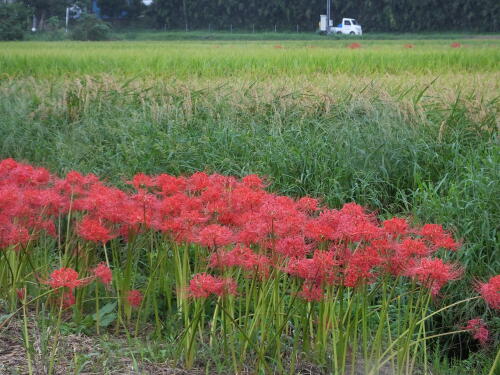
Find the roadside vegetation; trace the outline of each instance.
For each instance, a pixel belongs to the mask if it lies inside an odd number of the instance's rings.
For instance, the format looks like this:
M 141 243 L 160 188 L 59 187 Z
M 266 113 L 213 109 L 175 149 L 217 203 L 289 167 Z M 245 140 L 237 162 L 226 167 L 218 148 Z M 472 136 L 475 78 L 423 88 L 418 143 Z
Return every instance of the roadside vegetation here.
M 444 39 L 356 40 L 357 46 L 350 40 L 138 42 L 2 42 L 0 52 L 0 159 L 13 158 L 0 166 L 0 209 L 5 220 L 0 225 L 25 225 L 31 237 L 0 244 L 0 335 L 9 338 L 25 359 L 11 364 L 22 372 L 42 368 L 49 372 L 126 370 L 155 373 L 163 370 L 220 373 L 371 373 L 494 374 L 498 360 L 499 333 L 498 294 L 485 292 L 490 278 L 500 273 L 498 252 L 499 192 L 498 173 L 499 47 L 497 39 L 463 39 L 454 37 Z M 198 220 L 187 228 L 158 226 L 165 219 Z M 59 198 L 49 206 L 31 196 L 50 197 L 56 191 Z M 13 202 L 32 202 L 28 211 L 13 211 Z M 45 228 L 24 221 L 27 217 L 43 217 Z M 424 270 L 431 258 L 434 269 L 442 264 L 440 275 Z M 25 182 L 41 174 L 49 176 L 30 185 Z M 408 253 L 400 252 L 411 242 L 419 243 Z M 102 358 L 103 367 L 98 369 L 94 358 Z M 57 283 L 61 276 L 74 284 Z M 97 177 L 78 177 L 72 171 Z

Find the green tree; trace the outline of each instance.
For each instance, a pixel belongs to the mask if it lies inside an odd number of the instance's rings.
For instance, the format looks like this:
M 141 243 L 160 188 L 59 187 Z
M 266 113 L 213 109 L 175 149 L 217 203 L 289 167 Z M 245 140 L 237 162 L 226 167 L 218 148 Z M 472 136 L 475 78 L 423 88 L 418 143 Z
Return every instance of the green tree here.
M 46 25 L 45 24 L 47 19 L 53 16 L 56 16 L 60 18 L 65 18 L 66 7 L 75 2 L 70 0 L 24 0 L 24 4 L 32 9 L 33 13 L 35 17 L 35 27 L 39 30 L 44 30 Z
M 133 19 L 138 18 L 141 13 L 144 9 L 144 6 L 141 0 L 98 0 L 97 3 L 101 11 L 101 15 L 108 17 L 112 19 L 120 19 L 118 18 Z
M 12 4 L 0 4 L 0 40 L 16 40 L 23 39 L 24 34 L 28 27 L 27 20 L 31 14 L 31 10 L 22 4 L 18 3 Z

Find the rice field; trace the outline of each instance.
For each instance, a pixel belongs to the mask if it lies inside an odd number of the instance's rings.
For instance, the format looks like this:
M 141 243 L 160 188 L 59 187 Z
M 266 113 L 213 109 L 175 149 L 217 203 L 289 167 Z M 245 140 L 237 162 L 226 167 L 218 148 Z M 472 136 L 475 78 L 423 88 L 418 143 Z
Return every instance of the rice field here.
M 481 40 L 467 40 L 459 49 L 450 46 L 457 41 L 448 40 L 431 41 L 425 40 L 413 41 L 362 41 L 359 48 L 348 48 L 353 42 L 348 40 L 326 41 L 268 41 L 252 42 L 248 41 L 190 42 L 38 42 L 4 43 L 0 52 L 0 70 L 9 76 L 30 75 L 38 77 L 56 77 L 61 75 L 110 74 L 186 79 L 192 77 L 214 78 L 227 77 L 266 78 L 276 76 L 293 77 L 298 74 L 410 74 L 476 73 L 497 71 L 499 58 L 498 40 Z
M 385 374 L 495 374 L 499 367 L 500 320 L 498 313 L 499 236 L 499 177 L 500 39 L 320 40 L 315 37 L 310 40 L 259 40 L 64 42 L 0 42 L 0 337 L 0 373 L 112 373 Z

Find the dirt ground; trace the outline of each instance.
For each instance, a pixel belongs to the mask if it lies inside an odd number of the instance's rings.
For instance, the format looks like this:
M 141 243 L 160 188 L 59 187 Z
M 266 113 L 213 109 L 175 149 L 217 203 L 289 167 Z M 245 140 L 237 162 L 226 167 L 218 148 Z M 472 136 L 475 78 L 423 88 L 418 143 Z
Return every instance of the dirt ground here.
M 101 338 L 88 336 L 83 334 L 60 334 L 57 352 L 57 360 L 55 364 L 54 375 L 78 374 L 83 375 L 98 375 L 102 374 L 113 375 L 140 375 L 144 374 L 159 375 L 190 375 L 213 374 L 230 374 L 234 372 L 218 372 L 213 369 L 205 369 L 202 363 L 196 363 L 196 368 L 188 370 L 177 368 L 170 363 L 154 363 L 149 359 L 141 360 L 139 355 L 129 355 L 133 350 L 128 346 L 126 338 L 114 337 Z M 23 320 L 12 318 L 5 324 L 0 324 L 0 375 L 23 375 L 29 373 L 28 368 L 27 354 L 23 343 Z M 50 350 L 45 343 L 53 338 L 50 331 L 43 334 L 35 323 L 36 319 L 30 319 L 28 325 L 33 352 L 32 359 L 32 372 L 36 375 L 44 375 L 48 374 Z M 317 375 L 326 374 L 323 370 L 309 363 L 302 363 L 297 366 L 295 374 L 306 375 Z M 378 375 L 391 375 L 392 371 L 388 368 L 383 368 Z M 356 375 L 364 375 L 364 366 L 360 365 L 355 372 Z M 250 369 L 241 370 L 240 375 L 251 374 L 255 372 Z

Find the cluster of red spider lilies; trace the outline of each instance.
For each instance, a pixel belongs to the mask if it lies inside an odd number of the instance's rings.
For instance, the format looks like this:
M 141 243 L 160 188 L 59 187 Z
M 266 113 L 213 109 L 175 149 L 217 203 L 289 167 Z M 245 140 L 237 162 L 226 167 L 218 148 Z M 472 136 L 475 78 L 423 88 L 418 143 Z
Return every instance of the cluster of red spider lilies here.
M 210 296 L 244 298 L 249 289 L 239 284 L 284 278 L 298 287 L 295 292 L 280 285 L 280 291 L 286 291 L 306 303 L 321 303 L 335 295 L 335 288 L 345 288 L 350 293 L 385 280 L 401 280 L 421 288 L 435 297 L 449 281 L 458 279 L 464 271 L 458 264 L 445 260 L 461 246 L 440 224 L 413 226 L 404 217 L 381 220 L 355 203 L 349 203 L 338 209 L 327 208 L 317 199 L 306 197 L 296 199 L 267 192 L 265 181 L 254 174 L 241 178 L 199 172 L 187 177 L 177 177 L 166 174 L 151 176 L 136 174 L 124 190 L 107 185 L 96 176 L 70 172 L 62 179 L 43 169 L 8 159 L 0 161 L 0 250 L 8 261 L 7 252 L 28 258 L 40 242 L 51 243 L 55 252 L 60 251 L 59 268 L 45 274 L 33 269 L 32 276 L 51 288 L 63 288 L 62 300 L 65 307 L 75 304 L 73 289 L 87 285 L 95 279 L 109 286 L 115 277 L 130 278 L 121 268 L 126 268 L 118 251 L 109 250 L 135 242 L 138 237 L 154 234 L 158 240 L 172 244 L 172 248 L 187 247 L 186 256 L 191 258 L 191 246 L 199 249 L 196 261 L 189 259 L 184 262 L 184 255 L 172 255 L 171 260 L 184 266 L 185 277 L 176 274 L 177 299 L 181 294 L 188 299 L 205 299 Z M 474 286 L 492 309 L 500 309 L 500 274 L 488 282 Z M 131 306 L 139 307 L 149 286 L 133 288 L 129 282 L 119 295 Z M 469 323 L 468 329 L 479 333 L 478 338 L 483 342 L 488 341 L 483 322 L 476 320 Z M 15 278 L 16 270 L 11 268 L 12 277 L 11 284 L 24 299 L 26 292 L 20 280 Z

